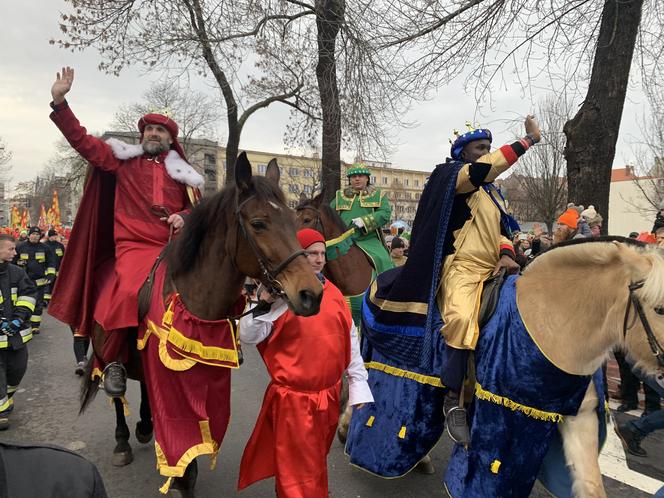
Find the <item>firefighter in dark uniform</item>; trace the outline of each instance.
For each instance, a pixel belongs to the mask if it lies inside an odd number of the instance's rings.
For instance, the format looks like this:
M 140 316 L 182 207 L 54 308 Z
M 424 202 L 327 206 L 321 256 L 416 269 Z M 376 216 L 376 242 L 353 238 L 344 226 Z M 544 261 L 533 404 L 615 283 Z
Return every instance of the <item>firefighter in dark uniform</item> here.
M 45 244 L 40 242 L 41 234 L 41 230 L 37 227 L 30 227 L 28 234 L 28 240 L 20 244 L 16 249 L 18 256 L 18 265 L 25 269 L 27 274 L 37 287 L 38 294 L 34 312 L 30 318 L 33 334 L 39 334 L 42 317 L 44 294 L 49 285 L 54 282 L 56 274 L 54 258 L 53 254 L 49 247 Z
M 35 309 L 37 298 L 37 288 L 24 270 L 10 263 L 15 255 L 15 242 L 12 236 L 7 234 L 0 234 L 0 430 L 6 430 L 9 425 L 8 415 L 13 409 L 13 397 L 27 369 L 28 355 L 26 344 L 32 337 L 30 318 Z
M 50 248 L 53 254 L 57 279 L 60 263 L 64 255 L 65 247 L 60 241 L 60 237 L 55 229 L 48 229 L 48 238 L 44 243 Z M 55 281 L 49 285 L 44 294 L 44 304 L 47 306 L 51 298 L 51 294 L 55 284 Z

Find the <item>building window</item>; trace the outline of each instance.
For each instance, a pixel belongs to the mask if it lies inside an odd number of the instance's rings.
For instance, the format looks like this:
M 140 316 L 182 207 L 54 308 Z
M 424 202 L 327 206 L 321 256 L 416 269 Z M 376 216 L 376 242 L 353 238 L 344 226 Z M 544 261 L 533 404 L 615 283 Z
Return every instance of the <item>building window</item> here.
M 296 184 L 291 183 L 290 185 L 289 183 L 289 193 L 299 193 L 299 186 Z
M 371 178 L 371 182 L 372 184 L 376 184 L 376 176 L 372 175 Z
M 409 185 L 409 179 L 404 179 L 404 184 L 407 188 Z
M 415 200 L 419 200 L 420 199 L 420 195 L 421 194 L 417 193 L 415 195 Z
M 267 165 L 265 164 L 258 164 L 258 173 L 260 174 L 264 174 L 266 173 Z
M 313 178 L 314 174 L 313 170 L 308 168 L 304 168 L 306 169 L 303 169 L 303 176 L 306 178 Z
M 415 187 L 419 187 L 419 180 L 417 179 L 414 180 L 414 185 Z
M 215 155 L 209 154 L 204 154 L 204 175 L 206 181 L 215 183 L 217 182 L 216 159 Z
M 305 185 L 303 188 L 303 192 L 306 194 L 311 194 L 312 192 L 312 186 L 308 185 Z
M 387 185 L 388 183 L 388 178 L 384 176 L 382 178 L 382 183 L 383 185 Z
M 291 209 L 295 209 L 297 206 L 298 202 L 293 200 L 289 200 L 291 201 L 288 201 L 288 205 Z
M 289 175 L 292 177 L 299 176 L 299 168 L 294 167 L 290 167 L 289 170 Z

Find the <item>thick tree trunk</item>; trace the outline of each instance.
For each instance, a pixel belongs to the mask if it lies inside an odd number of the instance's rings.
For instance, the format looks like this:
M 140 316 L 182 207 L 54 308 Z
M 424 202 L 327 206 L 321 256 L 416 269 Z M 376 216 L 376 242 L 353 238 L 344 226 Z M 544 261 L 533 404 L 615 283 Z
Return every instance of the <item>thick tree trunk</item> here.
M 335 50 L 336 39 L 344 18 L 345 0 L 316 0 L 315 4 L 318 35 L 318 63 L 316 67 L 316 72 L 321 102 L 322 114 L 322 185 L 323 201 L 328 202 L 334 197 L 336 190 L 340 188 L 341 114 L 337 81 Z
M 643 0 L 627 0 L 620 2 L 613 0 L 605 0 L 591 77 L 586 98 L 575 117 L 565 124 L 564 130 L 567 140 L 565 152 L 567 162 L 568 200 L 576 204 L 593 205 L 604 218 L 603 233 L 607 232 L 610 182 L 612 168 L 636 39 L 640 22 Z

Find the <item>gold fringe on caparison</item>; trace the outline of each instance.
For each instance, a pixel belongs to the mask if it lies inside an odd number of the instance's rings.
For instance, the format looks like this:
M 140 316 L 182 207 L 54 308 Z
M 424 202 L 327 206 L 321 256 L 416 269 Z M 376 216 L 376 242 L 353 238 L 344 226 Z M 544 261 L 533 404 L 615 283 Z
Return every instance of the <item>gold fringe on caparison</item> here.
M 131 415 L 131 413 L 129 407 L 129 403 L 125 397 L 125 396 L 118 397 L 121 401 L 123 405 L 123 412 L 125 417 L 127 417 Z M 114 397 L 109 397 L 109 405 L 113 406 L 114 404 Z
M 553 412 L 549 412 L 541 410 L 521 404 L 502 396 L 490 392 L 483 389 L 479 383 L 476 383 L 475 390 L 475 396 L 479 399 L 501 405 L 513 411 L 519 411 L 523 413 L 527 416 L 539 420 L 558 423 L 563 421 L 563 415 Z

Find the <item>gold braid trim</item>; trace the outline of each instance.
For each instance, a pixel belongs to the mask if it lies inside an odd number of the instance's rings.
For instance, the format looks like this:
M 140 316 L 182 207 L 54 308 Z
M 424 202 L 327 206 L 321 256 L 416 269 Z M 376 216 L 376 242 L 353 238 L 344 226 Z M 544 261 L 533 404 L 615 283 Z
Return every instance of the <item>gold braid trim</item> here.
M 186 337 L 171 325 L 167 340 L 176 347 L 186 352 L 195 354 L 203 359 L 223 361 L 237 363 L 238 361 L 237 349 L 228 349 L 217 347 L 203 345 L 201 342 L 190 339 Z M 231 330 L 232 343 L 236 344 L 233 324 L 229 322 L 230 332 Z
M 354 234 L 355 230 L 355 227 L 352 228 L 348 230 L 338 237 L 328 240 L 324 241 L 327 248 L 328 247 L 338 244 Z
M 378 370 L 390 375 L 407 378 L 423 384 L 431 385 L 435 387 L 443 388 L 445 387 L 437 377 L 429 376 L 410 371 L 409 371 L 374 361 L 365 363 L 365 367 L 368 369 Z
M 501 405 L 513 411 L 519 411 L 525 414 L 527 416 L 539 420 L 559 423 L 563 421 L 563 415 L 553 412 L 548 412 L 524 405 L 513 401 L 508 398 L 492 393 L 483 389 L 479 383 L 476 383 L 475 388 L 475 396 L 479 399 Z
M 202 442 L 188 449 L 182 456 L 174 466 L 169 466 L 165 455 L 158 442 L 155 441 L 155 449 L 157 460 L 157 468 L 161 475 L 168 477 L 168 479 L 160 489 L 161 494 L 168 493 L 173 477 L 182 477 L 187 467 L 193 460 L 199 456 L 207 454 L 211 456 L 211 464 L 210 469 L 213 470 L 216 464 L 216 460 L 219 449 L 219 445 L 212 438 L 209 426 L 209 421 L 203 420 L 198 422 L 201 433 Z

